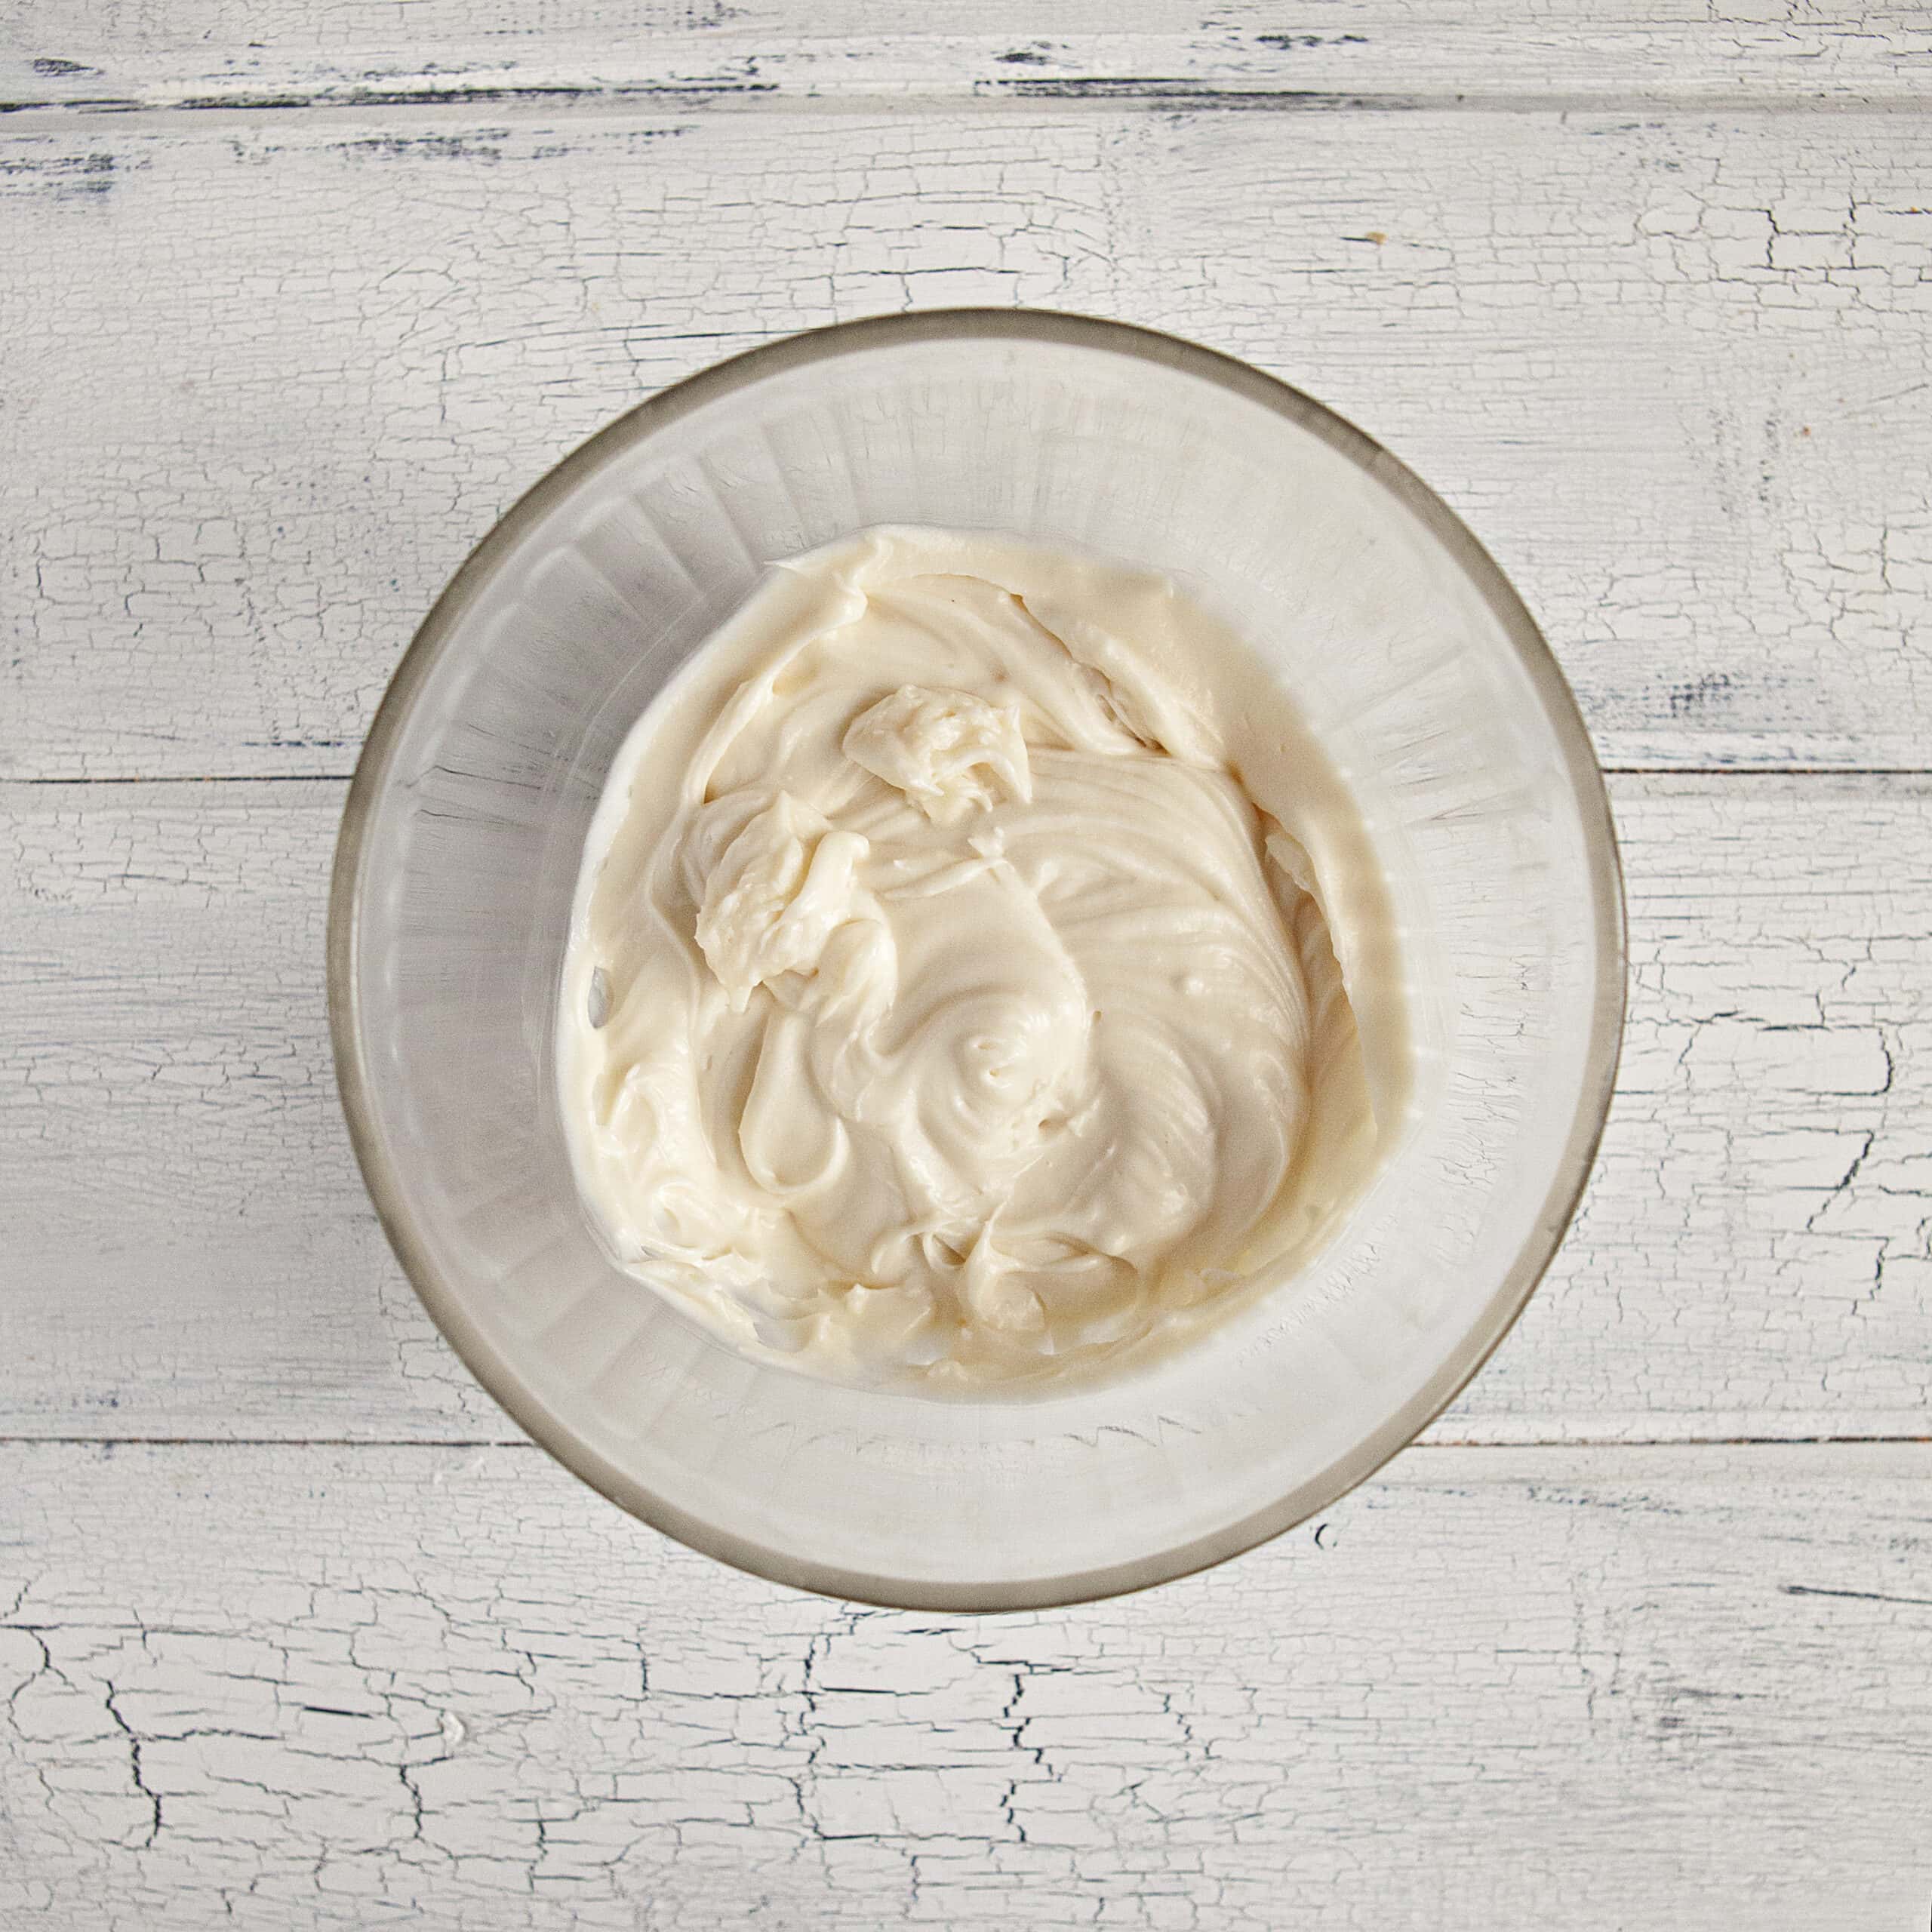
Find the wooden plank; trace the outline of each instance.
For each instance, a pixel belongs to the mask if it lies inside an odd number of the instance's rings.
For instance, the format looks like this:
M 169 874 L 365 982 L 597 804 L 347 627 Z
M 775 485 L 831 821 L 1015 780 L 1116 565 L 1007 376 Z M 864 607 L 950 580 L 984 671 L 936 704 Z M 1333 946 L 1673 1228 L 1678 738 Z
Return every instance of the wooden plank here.
M 1197 337 L 1297 379 L 1391 443 L 1471 518 L 1542 616 L 1613 764 L 1918 767 L 1927 761 L 1925 644 L 1932 614 L 1932 122 L 1899 114 L 1187 113 L 1037 103 L 924 110 L 626 115 L 133 116 L 0 138 L 0 776 L 130 777 L 343 774 L 420 614 L 500 509 L 567 448 L 640 396 L 734 349 L 838 317 L 947 302 L 1029 303 L 1110 312 Z
M 8 787 L 0 816 L 10 859 L 3 887 L 5 1064 L 0 1097 L 0 1377 L 19 1393 L 0 1404 L 0 1427 L 57 1435 L 513 1435 L 443 1347 L 395 1263 L 360 1184 L 335 1097 L 321 963 L 328 876 L 344 788 L 338 784 Z
M 1932 1435 L 1932 783 L 1923 779 L 1678 779 L 1614 780 L 1629 921 L 1630 1005 L 1617 1097 L 1594 1180 L 1570 1239 L 1512 1337 L 1437 1433 L 1447 1438 L 1594 1437 Z
M 691 94 L 756 103 L 909 91 L 956 94 L 1128 91 L 1166 98 L 1481 98 L 1554 94 L 1584 100 L 1729 96 L 1755 89 L 1786 98 L 1923 97 L 1932 78 L 1932 28 L 1922 8 L 1902 4 L 1708 7 L 1698 0 L 1581 0 L 1556 12 L 1534 0 L 1470 8 L 1453 0 L 1235 0 L 1207 11 L 1183 0 L 1066 0 L 1047 11 L 1017 0 L 838 0 L 804 10 L 769 0 L 727 6 L 689 0 L 550 0 L 538 7 L 448 0 L 354 0 L 320 8 L 291 0 L 189 0 L 160 9 L 107 0 L 11 0 L 0 11 L 0 99 L 26 107 L 367 103 L 373 100 L 617 100 Z
M 383 1242 L 339 1122 L 323 1014 L 323 894 L 342 787 L 332 783 L 0 789 L 11 863 L 0 870 L 0 1435 L 507 1439 L 515 1434 L 435 1337 Z M 1927 1435 L 1932 1405 L 1932 779 L 1648 777 L 1615 783 L 1629 884 L 1634 998 L 1620 1092 L 1592 1193 L 1563 1254 L 1515 1332 L 1436 1433 L 1453 1441 Z
M 971 1620 L 870 1611 L 798 1596 L 743 1578 L 641 1531 L 533 1451 L 38 1447 L 4 1451 L 9 1584 L 0 1595 L 0 1915 L 10 1926 L 136 1926 L 152 1932 L 411 1922 L 452 1929 L 1103 1925 L 1272 1932 L 1313 1902 L 1324 1926 L 1493 1932 L 1498 1925 L 1881 1932 L 1922 1923 L 1932 1879 L 1924 1804 L 1932 1775 L 1931 1447 L 1414 1451 L 1324 1520 L 1208 1576 L 1072 1612 Z

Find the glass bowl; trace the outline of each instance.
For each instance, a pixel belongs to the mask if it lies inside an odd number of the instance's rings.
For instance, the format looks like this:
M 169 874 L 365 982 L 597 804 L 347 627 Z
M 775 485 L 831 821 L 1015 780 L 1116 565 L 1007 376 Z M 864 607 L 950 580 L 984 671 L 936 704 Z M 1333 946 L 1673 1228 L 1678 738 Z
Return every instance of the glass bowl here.
M 1574 702 L 1530 616 L 1497 568 L 1441 501 L 1372 441 L 1308 397 L 1239 362 L 1177 340 L 1099 319 L 1006 310 L 931 312 L 854 323 L 774 343 L 707 370 L 639 405 L 568 457 L 506 515 L 457 573 L 405 654 L 373 726 L 348 799 L 331 892 L 328 986 L 340 1087 L 358 1158 L 389 1238 L 435 1320 L 478 1378 L 542 1445 L 610 1499 L 690 1545 L 779 1582 L 895 1606 L 993 1611 L 1066 1603 L 1154 1583 L 1227 1558 L 1328 1506 L 1426 1426 L 1500 1342 L 1550 1260 L 1585 1180 L 1612 1091 L 1624 990 L 1621 892 L 1607 801 Z M 1404 949 L 1416 1065 L 1410 1113 L 1367 1195 L 1313 1263 L 1162 1364 L 1097 1386 L 971 1401 L 847 1388 L 743 1358 L 608 1259 L 575 1190 L 554 1081 L 555 999 L 583 841 L 611 758 L 641 709 L 775 560 L 888 521 L 989 529 L 1158 568 L 1245 632 L 1278 673 L 1350 783 L 1385 867 Z

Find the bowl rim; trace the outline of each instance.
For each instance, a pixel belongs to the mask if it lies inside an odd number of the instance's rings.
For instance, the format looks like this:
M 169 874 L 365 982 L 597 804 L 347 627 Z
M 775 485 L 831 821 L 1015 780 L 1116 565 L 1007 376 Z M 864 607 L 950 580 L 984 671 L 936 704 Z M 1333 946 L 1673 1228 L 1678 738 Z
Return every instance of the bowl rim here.
M 630 1514 L 697 1551 L 777 1584 L 889 1607 L 958 1613 L 1014 1611 L 1072 1604 L 1146 1588 L 1205 1569 L 1277 1537 L 1333 1505 L 1414 1440 L 1458 1395 L 1512 1328 L 1561 1243 L 1589 1175 L 1614 1094 L 1628 985 L 1623 872 L 1604 777 L 1574 697 L 1538 625 L 1500 567 L 1446 502 L 1373 438 L 1304 392 L 1234 357 L 1183 338 L 1116 320 L 1040 308 L 928 309 L 841 322 L 771 340 L 708 366 L 635 405 L 574 449 L 521 495 L 472 549 L 420 623 L 374 717 L 345 801 L 331 881 L 327 940 L 328 1002 L 338 1088 L 358 1165 L 390 1244 L 431 1318 L 466 1366 L 520 1427 L 563 1466 Z M 1205 1534 L 1115 1564 L 1016 1581 L 932 1582 L 801 1558 L 691 1516 L 595 1450 L 534 1389 L 469 1315 L 411 1220 L 396 1163 L 377 1118 L 363 1038 L 356 961 L 368 834 L 416 700 L 482 585 L 586 474 L 689 414 L 761 380 L 851 353 L 952 339 L 1042 342 L 1138 358 L 1202 380 L 1265 408 L 1317 436 L 1386 488 L 1449 552 L 1499 623 L 1543 706 L 1583 824 L 1598 967 L 1578 1103 L 1554 1178 L 1528 1238 L 1474 1322 L 1411 1399 L 1321 1470 L 1269 1506 Z

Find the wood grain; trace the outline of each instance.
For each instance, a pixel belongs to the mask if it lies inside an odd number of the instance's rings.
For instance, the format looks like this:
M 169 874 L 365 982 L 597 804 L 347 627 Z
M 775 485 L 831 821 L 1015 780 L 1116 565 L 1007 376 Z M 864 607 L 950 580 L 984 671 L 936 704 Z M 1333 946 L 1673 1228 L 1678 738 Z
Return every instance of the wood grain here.
M 1932 1447 L 1413 1451 L 1323 1520 L 1209 1576 L 1072 1612 L 971 1621 L 863 1611 L 747 1580 L 645 1532 L 530 1450 L 14 1447 L 3 1451 L 9 1583 L 0 1595 L 0 1920 L 106 1932 L 418 1924 L 434 1929 L 1025 1927 L 1422 1928 L 1722 1927 L 1728 1932 L 1890 1932 L 1922 1923 L 1932 1881 L 1924 1807 L 1932 1772 Z
M 323 1012 L 323 893 L 343 787 L 332 782 L 0 787 L 10 863 L 0 870 L 0 924 L 10 956 L 0 1028 L 0 1435 L 54 1436 L 507 1439 L 515 1434 L 435 1338 L 387 1251 L 357 1176 L 337 1109 Z M 1932 779 L 1640 777 L 1614 784 L 1629 881 L 1633 1001 L 1620 1092 L 1596 1177 L 1570 1241 L 1518 1329 L 1436 1433 L 1451 1441 L 1619 1440 L 1932 1435 L 1932 1014 L 1924 969 L 1932 893 Z
M 568 448 L 638 397 L 735 348 L 838 317 L 943 303 L 1029 303 L 1110 312 L 1197 337 L 1297 380 L 1392 444 L 1471 519 L 1543 617 L 1607 760 L 1617 767 L 1923 767 L 1932 603 L 1932 130 L 1923 116 L 1863 112 L 1246 113 L 1027 101 L 745 112 L 690 103 L 570 115 L 509 105 L 486 121 L 448 110 L 95 118 L 0 134 L 0 774 L 17 777 L 343 774 L 406 638 L 442 583 L 503 506 Z
M 6 0 L 0 6 L 0 100 L 15 106 L 101 109 L 528 100 L 580 103 L 693 96 L 753 104 L 879 93 L 1137 95 L 1171 100 L 1451 100 L 1558 96 L 1588 101 L 1726 97 L 1757 91 L 1780 100 L 1923 98 L 1932 82 L 1932 22 L 1913 5 L 1805 4 L 1805 0 L 1499 0 L 1476 8 L 1454 0 L 1227 0 L 1214 8 L 1165 0 L 1063 0 L 1049 10 L 1013 0 L 827 0 L 807 10 L 767 0 L 546 0 L 537 5 L 397 0 Z
M 1932 14 L 1897 0 L 1075 0 L 1044 10 L 1014 0 L 0 0 L 0 1926 L 72 1932 L 420 1925 L 434 1932 L 1025 1927 L 1897 1932 L 1932 1906 Z M 968 1622 L 825 1604 L 738 1577 L 641 1530 L 524 1444 L 440 1343 L 387 1251 L 339 1122 L 322 1013 L 323 894 L 344 775 L 414 623 L 500 509 L 583 435 L 662 383 L 777 333 L 879 310 L 966 302 L 1089 309 L 1192 334 L 1297 380 L 1385 438 L 1467 515 L 1543 617 L 1610 762 L 1629 886 L 1634 1002 L 1618 1103 L 1577 1227 L 1517 1331 L 1424 1445 L 1320 1521 L 1211 1576 L 1069 1613 Z

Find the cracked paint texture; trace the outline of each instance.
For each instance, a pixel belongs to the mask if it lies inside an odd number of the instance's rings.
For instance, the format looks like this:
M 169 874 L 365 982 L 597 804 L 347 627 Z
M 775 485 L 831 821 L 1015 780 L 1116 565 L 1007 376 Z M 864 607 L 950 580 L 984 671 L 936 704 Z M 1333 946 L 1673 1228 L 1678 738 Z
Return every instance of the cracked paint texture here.
M 589 104 L 675 94 L 704 100 L 837 100 L 909 93 L 986 97 L 1041 88 L 1186 100 L 1460 98 L 1533 95 L 1612 100 L 1732 96 L 1745 88 L 1866 98 L 1922 91 L 1932 33 L 1921 8 L 1888 0 L 1500 0 L 1478 9 L 1450 0 L 1327 0 L 1313 15 L 1287 15 L 1267 0 L 1223 0 L 1212 8 L 1174 0 L 1061 0 L 1048 14 L 1020 0 L 931 0 L 915 10 L 891 0 L 824 0 L 806 20 L 776 0 L 546 0 L 537 8 L 464 4 L 464 0 L 371 0 L 319 8 L 283 0 L 8 0 L 0 6 L 0 87 L 23 106 L 132 103 L 212 109 L 262 101 L 318 106 L 487 100 Z
M 863 1610 L 748 1580 L 641 1531 L 529 1449 L 14 1447 L 0 1452 L 34 1554 L 0 1604 L 0 1915 L 9 1926 L 364 1927 L 393 1917 L 438 1928 L 1094 1925 L 1133 1928 L 1278 1927 L 1287 1903 L 1341 1925 L 1631 1924 L 1717 1910 L 1728 1925 L 1894 1926 L 1932 1883 L 1921 1823 L 1931 1708 L 1925 1448 L 1420 1451 L 1316 1524 L 1210 1576 L 1074 1611 L 971 1620 Z M 1643 1791 L 1644 1829 L 1626 1828 L 1631 1792 Z
M 0 218 L 14 250 L 0 294 L 11 405 L 0 414 L 0 700 L 26 727 L 0 746 L 0 776 L 345 774 L 396 657 L 438 589 L 500 510 L 570 447 L 642 395 L 738 348 L 842 317 L 961 302 L 1094 309 L 1195 336 L 1303 383 L 1371 430 L 1445 492 L 1511 571 L 1547 629 L 1609 761 L 1641 766 L 1915 765 L 1922 758 L 1932 538 L 1932 140 L 1923 116 L 1844 103 L 1822 116 L 1740 107 L 1625 113 L 1427 106 L 1398 113 L 1193 112 L 1183 103 L 1038 100 L 919 107 L 866 101 L 740 109 L 676 102 L 621 112 L 90 118 L 79 129 L 14 115 L 0 129 Z
M 809 21 L 772 0 L 0 1 L 0 1927 L 78 1932 L 423 1926 L 436 1932 L 1025 1927 L 1272 1932 L 1284 1925 L 1883 1932 L 1926 1923 L 1932 1716 L 1932 1107 L 1927 1084 L 1932 777 L 1925 776 L 1932 561 L 1932 30 L 1924 8 L 1816 0 L 1330 0 L 1297 16 L 1267 4 L 829 2 Z M 438 1340 L 383 1244 L 340 1127 L 322 1011 L 323 902 L 343 785 L 389 672 L 434 592 L 502 508 L 575 441 L 663 383 L 790 328 L 945 301 L 1091 309 L 1187 333 L 1301 383 L 1386 439 L 1472 520 L 1543 620 L 1609 763 L 1630 894 L 1632 1024 L 1601 1161 L 1568 1244 L 1512 1337 L 1422 1447 L 1266 1550 L 1148 1595 L 1038 1616 L 956 1620 L 826 1604 L 743 1578 L 640 1529 L 521 1442 Z

